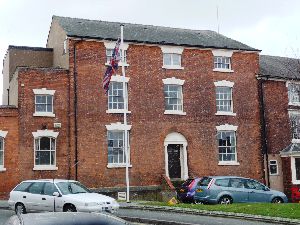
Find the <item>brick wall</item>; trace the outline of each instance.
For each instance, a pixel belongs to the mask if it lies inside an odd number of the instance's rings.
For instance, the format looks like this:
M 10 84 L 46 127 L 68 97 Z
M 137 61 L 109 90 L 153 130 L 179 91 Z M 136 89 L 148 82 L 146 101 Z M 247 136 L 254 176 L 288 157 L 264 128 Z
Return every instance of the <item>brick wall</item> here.
M 214 175 L 237 175 L 255 178 L 261 180 L 263 176 L 261 159 L 259 112 L 256 74 L 258 70 L 258 55 L 254 53 L 234 53 L 232 59 L 232 67 L 235 73 L 227 73 L 213 72 L 213 56 L 210 50 L 185 49 L 182 56 L 182 65 L 185 70 L 168 70 L 162 69 L 162 53 L 159 47 L 152 46 L 130 45 L 127 51 L 127 61 L 130 66 L 126 69 L 126 76 L 130 77 L 129 86 L 129 109 L 131 113 L 128 117 L 128 123 L 132 125 L 130 137 L 131 157 L 132 168 L 130 169 L 131 185 L 151 185 L 160 184 L 161 175 L 165 173 L 164 146 L 164 139 L 171 132 L 178 132 L 185 136 L 188 142 L 188 157 L 189 175 L 193 176 Z M 105 48 L 102 42 L 78 42 L 76 60 L 78 75 L 78 140 L 79 160 L 78 179 L 90 187 L 120 186 L 125 184 L 125 168 L 107 169 L 107 153 L 106 130 L 105 125 L 123 121 L 122 114 L 106 114 L 107 106 L 107 99 L 102 88 L 102 78 L 105 71 Z M 216 137 L 216 126 L 227 123 L 238 126 L 237 137 L 237 153 L 240 166 L 218 166 L 218 151 Z M 185 80 L 183 87 L 184 109 L 186 116 L 172 115 L 164 115 L 163 79 L 172 77 Z M 233 95 L 235 116 L 216 116 L 215 87 L 213 81 L 227 80 L 234 82 Z M 70 41 L 70 78 L 73 82 L 73 43 Z M 74 137 L 70 137 L 73 144 Z M 71 96 L 75 94 L 71 90 Z
M 19 182 L 20 178 L 19 173 L 20 175 L 19 160 L 19 155 L 18 157 L 19 149 L 19 141 L 18 118 L 18 112 L 17 108 L 7 107 L 0 107 L 0 130 L 8 132 L 4 140 L 5 143 L 4 148 L 4 167 L 7 171 L 0 171 L 0 198 L 7 198 L 7 195 L 18 182 Z
M 28 179 L 51 178 L 61 178 L 65 179 L 69 177 L 70 160 L 69 147 L 69 118 L 68 120 L 69 110 L 68 105 L 69 99 L 68 90 L 69 86 L 67 72 L 68 71 L 60 69 L 38 68 L 21 68 L 18 75 L 19 95 L 19 109 L 20 149 L 19 154 L 20 160 L 21 176 L 22 180 Z M 56 156 L 58 171 L 34 171 L 34 138 L 32 133 L 45 128 L 59 132 L 56 144 Z M 54 109 L 55 117 L 39 117 L 33 116 L 35 109 L 35 99 L 33 89 L 40 89 L 42 88 L 46 88 L 50 90 L 55 90 L 54 99 Z M 56 122 L 61 123 L 62 127 L 60 128 L 54 128 L 54 123 Z

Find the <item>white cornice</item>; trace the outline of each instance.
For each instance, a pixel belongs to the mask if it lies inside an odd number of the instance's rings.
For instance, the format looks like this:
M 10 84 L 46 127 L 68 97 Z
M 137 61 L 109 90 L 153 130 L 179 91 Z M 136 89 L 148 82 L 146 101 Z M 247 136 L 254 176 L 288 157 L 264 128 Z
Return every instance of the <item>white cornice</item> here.
M 214 85 L 217 87 L 231 87 L 231 89 L 234 85 L 234 82 L 224 80 L 215 82 L 214 81 Z
M 132 125 L 125 125 L 119 122 L 115 123 L 111 123 L 110 125 L 105 125 L 107 130 L 111 131 L 112 130 L 121 130 L 119 131 L 126 130 L 131 130 Z
M 118 82 L 123 82 L 123 76 L 117 75 L 113 76 L 111 76 L 111 81 Z M 129 79 L 129 77 L 125 77 L 125 82 L 129 82 L 130 77 Z
M 216 126 L 217 131 L 237 131 L 238 126 L 231 125 L 227 124 L 223 124 L 225 125 Z
M 60 132 L 54 132 L 53 130 L 49 130 L 45 129 L 47 130 L 37 130 L 37 132 L 32 132 L 32 133 L 34 137 L 34 138 L 43 137 L 50 137 L 57 138 L 57 137 L 59 133 Z
M 5 138 L 8 132 L 9 131 L 6 131 L 0 130 L 0 137 Z
M 116 42 L 112 42 L 107 41 L 103 42 L 104 44 L 106 49 L 114 49 L 116 45 Z M 127 50 L 129 46 L 129 44 L 128 43 L 124 43 L 123 46 L 124 46 L 124 50 Z
M 33 89 L 34 94 L 37 95 L 54 95 L 55 91 L 56 90 L 47 90 L 46 88 L 42 88 L 40 89 Z
M 233 51 L 234 50 L 229 50 L 217 49 L 213 49 L 212 52 L 214 56 L 232 57 Z
M 178 54 L 182 54 L 182 53 L 184 49 L 184 47 L 174 46 L 160 46 L 161 49 L 163 53 L 169 53 Z
M 170 78 L 162 79 L 162 80 L 164 84 L 168 84 L 183 85 L 185 81 L 186 80 L 177 79 L 174 77 Z

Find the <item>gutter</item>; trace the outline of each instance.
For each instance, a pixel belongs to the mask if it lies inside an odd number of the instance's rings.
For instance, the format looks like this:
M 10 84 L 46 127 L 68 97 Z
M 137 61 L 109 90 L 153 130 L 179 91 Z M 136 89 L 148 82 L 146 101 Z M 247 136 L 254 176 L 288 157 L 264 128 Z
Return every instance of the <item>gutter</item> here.
M 262 165 L 264 169 L 264 179 L 266 184 L 270 187 L 269 167 L 268 152 L 267 134 L 266 121 L 265 102 L 264 95 L 264 91 L 263 87 L 265 79 L 259 79 L 258 82 L 260 110 L 260 114 L 261 132 L 261 137 L 262 153 L 266 162 L 266 167 L 265 169 L 265 164 L 263 159 Z
M 78 43 L 82 42 L 82 40 L 79 40 L 75 42 L 73 46 L 73 59 L 74 67 L 73 71 L 74 83 L 74 126 L 75 144 L 74 148 L 75 146 L 75 180 L 78 180 L 78 122 L 77 118 L 78 114 L 78 105 L 77 84 L 77 63 L 76 65 L 77 52 L 76 47 Z

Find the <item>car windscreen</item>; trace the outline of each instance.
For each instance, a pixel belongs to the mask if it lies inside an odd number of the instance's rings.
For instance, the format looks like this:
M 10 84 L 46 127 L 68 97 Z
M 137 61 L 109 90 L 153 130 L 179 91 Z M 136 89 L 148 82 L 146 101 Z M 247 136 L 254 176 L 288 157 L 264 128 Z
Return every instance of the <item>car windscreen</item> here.
M 91 193 L 91 191 L 83 185 L 81 183 L 77 182 L 58 182 L 56 184 L 60 190 L 63 195 L 73 194 L 86 193 Z
M 212 178 L 207 177 L 203 177 L 198 184 L 200 186 L 208 186 L 208 185 L 212 179 Z

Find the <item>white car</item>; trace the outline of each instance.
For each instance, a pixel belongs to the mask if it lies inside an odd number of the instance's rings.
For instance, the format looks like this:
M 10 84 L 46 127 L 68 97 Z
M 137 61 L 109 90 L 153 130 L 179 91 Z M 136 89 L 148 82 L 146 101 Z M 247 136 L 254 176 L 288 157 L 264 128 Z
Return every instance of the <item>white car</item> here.
M 11 209 L 15 210 L 16 213 L 20 212 L 21 213 L 41 211 L 68 212 L 99 212 L 103 211 L 112 212 L 116 211 L 119 207 L 119 205 L 115 199 L 98 193 L 93 193 L 83 185 L 77 181 L 71 180 L 49 179 L 45 179 L 41 180 L 31 180 L 23 181 L 10 192 L 10 197 L 8 203 Z

